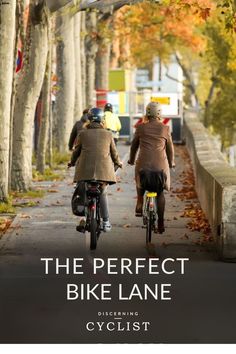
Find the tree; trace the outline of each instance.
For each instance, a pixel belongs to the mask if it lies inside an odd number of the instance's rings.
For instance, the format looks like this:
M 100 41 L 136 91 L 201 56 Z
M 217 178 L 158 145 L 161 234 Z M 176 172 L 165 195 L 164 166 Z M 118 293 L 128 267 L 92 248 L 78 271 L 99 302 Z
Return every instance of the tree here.
M 210 127 L 213 131 L 221 136 L 222 148 L 227 147 L 236 143 L 235 131 L 236 129 L 236 106 L 234 97 L 236 93 L 236 67 L 235 63 L 236 57 L 236 34 L 232 28 L 228 28 L 227 23 L 228 19 L 223 12 L 221 8 L 217 8 L 211 19 L 207 24 L 205 31 L 205 33 L 207 40 L 206 54 L 203 59 L 206 67 L 208 64 L 208 69 L 211 73 L 211 77 L 212 85 L 214 85 L 214 91 L 211 96 L 210 102 L 207 101 L 205 112 L 205 125 Z M 203 77 L 204 73 L 201 73 L 201 78 Z
M 0 201 L 6 201 L 8 194 L 8 184 L 9 150 L 10 115 L 11 111 L 11 103 L 12 85 L 14 62 L 15 25 L 16 0 L 13 0 L 8 3 L 0 3 L 0 21 L 1 26 L 0 35 Z
M 38 99 L 42 86 L 45 71 L 48 49 L 48 12 L 43 0 L 42 2 L 31 0 L 30 5 L 26 44 L 24 52 L 24 64 L 17 88 L 14 111 L 13 132 L 12 176 L 12 190 L 27 191 L 30 187 L 32 176 L 32 151 L 33 125 L 35 110 Z
M 44 173 L 45 167 L 47 144 L 49 136 L 49 122 L 51 111 L 51 76 L 52 50 L 50 30 L 51 25 L 49 27 L 49 35 L 48 40 L 49 44 L 48 49 L 47 60 L 46 67 L 42 89 L 42 115 L 40 125 L 38 142 L 37 153 L 36 169 L 42 174 Z
M 98 47 L 97 40 L 97 15 L 95 11 L 90 11 L 86 13 L 86 30 L 85 43 L 86 65 L 86 103 L 87 107 L 90 106 L 94 106 L 95 88 L 95 63 L 96 55 Z
M 75 121 L 79 119 L 81 117 L 83 109 L 82 90 L 82 78 L 81 57 L 81 13 L 79 12 L 74 15 L 74 37 L 75 59 L 75 93 L 74 114 L 74 119 Z
M 75 85 L 75 66 L 74 43 L 74 18 L 72 13 L 69 11 L 66 13 L 61 12 L 56 21 L 57 59 L 58 92 L 56 96 L 55 109 L 56 131 L 56 148 L 61 152 L 67 152 L 70 133 L 73 126 L 74 120 Z
M 120 39 L 130 43 L 130 55 L 129 60 L 134 66 L 143 67 L 152 65 L 153 61 L 157 56 L 163 65 L 167 65 L 173 54 L 182 69 L 185 77 L 184 83 L 191 96 L 191 104 L 198 107 L 199 103 L 194 69 L 199 68 L 200 59 L 199 54 L 203 52 L 206 44 L 206 39 L 202 31 L 205 25 L 206 20 L 214 7 L 213 1 L 194 1 L 190 0 L 182 1 L 166 0 L 158 4 L 154 2 L 150 2 L 148 7 L 143 3 L 139 3 L 135 5 L 123 7 L 120 11 L 120 15 L 116 19 L 115 29 Z M 122 25 L 126 22 L 126 26 Z
M 86 25 L 86 14 L 85 12 L 81 12 L 81 27 L 80 36 L 81 41 L 80 52 L 81 72 L 81 94 L 82 106 L 83 110 L 87 107 L 86 102 L 86 60 L 85 45 Z
M 96 56 L 96 90 L 109 90 L 109 80 L 108 82 L 109 74 L 110 57 L 111 49 L 111 34 L 112 30 L 110 25 L 111 23 L 111 15 L 107 17 L 103 15 L 98 17 L 98 24 L 99 22 L 98 31 L 98 48 Z

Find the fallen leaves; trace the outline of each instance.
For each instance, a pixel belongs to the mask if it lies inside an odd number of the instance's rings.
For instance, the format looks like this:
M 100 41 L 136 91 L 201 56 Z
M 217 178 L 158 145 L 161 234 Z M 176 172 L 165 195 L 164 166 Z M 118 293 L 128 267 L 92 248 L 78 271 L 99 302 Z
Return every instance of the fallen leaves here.
M 193 219 L 191 221 L 187 223 L 187 227 L 192 231 L 197 231 L 202 232 L 207 235 L 208 235 L 211 233 L 211 229 L 207 219 L 203 211 L 199 205 L 199 209 L 187 210 L 183 213 L 185 217 L 189 217 Z
M 20 218 L 27 219 L 33 218 L 29 215 L 27 214 L 22 214 L 21 213 Z
M 6 231 L 9 227 L 10 225 L 12 220 L 7 218 L 0 218 L 0 232 L 2 232 Z
M 185 232 L 184 236 L 181 236 L 180 239 L 189 239 L 189 237 Z
M 130 228 L 131 226 L 131 224 L 125 224 L 124 223 L 123 228 Z
M 182 218 L 188 218 L 192 219 L 187 223 L 186 227 L 192 231 L 197 231 L 202 234 L 198 240 L 193 243 L 197 245 L 201 245 L 206 242 L 210 242 L 214 240 L 211 234 L 211 229 L 208 221 L 197 199 L 197 194 L 195 188 L 195 180 L 194 173 L 189 156 L 186 149 L 179 149 L 179 153 L 182 160 L 183 159 L 185 163 L 185 169 L 180 175 L 180 183 L 179 187 L 171 191 L 175 196 L 186 204 L 184 211 L 180 216 Z M 189 239 L 189 237 L 186 233 L 179 239 Z M 175 221 L 178 218 L 174 218 Z

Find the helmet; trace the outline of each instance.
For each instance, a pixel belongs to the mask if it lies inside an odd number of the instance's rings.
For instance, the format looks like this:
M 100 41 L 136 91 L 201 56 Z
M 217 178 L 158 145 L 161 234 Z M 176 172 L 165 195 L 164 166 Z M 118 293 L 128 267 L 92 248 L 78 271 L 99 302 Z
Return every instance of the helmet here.
M 91 121 L 89 122 L 94 122 L 101 123 L 103 121 L 104 113 L 102 110 L 102 109 L 94 107 L 95 108 L 91 108 L 88 113 L 88 119 Z
M 106 103 L 104 107 L 104 111 L 108 111 L 112 112 L 113 111 L 113 107 L 112 104 L 108 103 Z
M 156 102 L 150 102 L 146 107 L 146 116 L 149 118 L 160 118 L 161 114 L 161 107 L 160 103 Z

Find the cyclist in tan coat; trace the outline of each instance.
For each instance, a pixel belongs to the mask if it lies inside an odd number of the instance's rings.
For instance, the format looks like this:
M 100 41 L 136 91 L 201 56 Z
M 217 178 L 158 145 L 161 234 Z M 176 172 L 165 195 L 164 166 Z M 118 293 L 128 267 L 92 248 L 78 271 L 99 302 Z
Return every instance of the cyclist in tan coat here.
M 161 123 L 161 108 L 159 103 L 151 102 L 146 106 L 146 122 L 137 126 L 134 138 L 132 142 L 130 151 L 129 164 L 134 165 L 137 152 L 139 148 L 139 152 L 135 167 L 135 175 L 137 194 L 136 216 L 142 216 L 143 201 L 144 191 L 141 186 L 139 173 L 141 169 L 146 169 L 156 171 L 163 171 L 165 180 L 164 187 L 166 190 L 170 190 L 170 168 L 175 167 L 174 156 L 174 149 L 169 127 Z M 159 232 L 164 232 L 164 219 L 165 199 L 163 191 L 157 198 L 158 228 Z

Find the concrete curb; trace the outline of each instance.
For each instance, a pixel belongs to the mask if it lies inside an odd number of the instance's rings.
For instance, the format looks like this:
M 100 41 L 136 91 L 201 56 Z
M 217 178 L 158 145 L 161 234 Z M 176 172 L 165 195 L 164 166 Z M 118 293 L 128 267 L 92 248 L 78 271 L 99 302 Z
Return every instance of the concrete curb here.
M 215 239 L 219 256 L 222 260 L 236 262 L 236 169 L 229 166 L 225 160 L 212 136 L 207 131 L 207 130 L 197 118 L 196 113 L 186 111 L 184 121 L 184 136 L 186 140 L 186 145 L 192 160 L 196 181 L 196 191 L 203 209 L 210 222 Z

